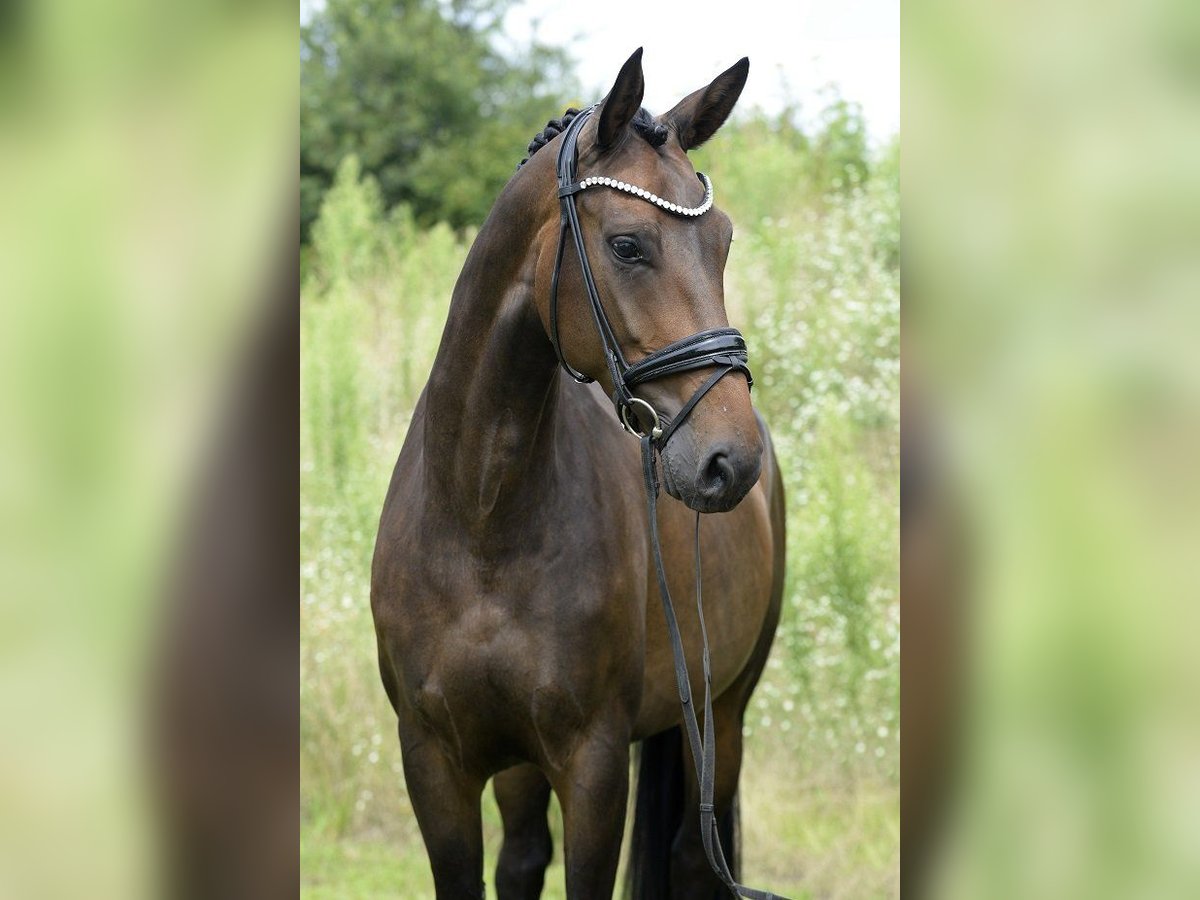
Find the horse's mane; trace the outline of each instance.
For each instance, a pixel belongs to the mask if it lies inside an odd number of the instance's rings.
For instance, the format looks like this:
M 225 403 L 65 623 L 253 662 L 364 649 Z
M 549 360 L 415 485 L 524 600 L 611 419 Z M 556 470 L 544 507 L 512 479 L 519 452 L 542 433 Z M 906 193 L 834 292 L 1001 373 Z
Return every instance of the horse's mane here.
M 518 168 L 524 165 L 535 153 L 568 127 L 581 111 L 572 107 L 566 110 L 561 118 L 549 120 L 544 130 L 535 135 L 527 149 L 527 156 L 518 164 Z M 661 146 L 669 136 L 667 127 L 656 122 L 651 113 L 641 107 L 630 122 L 635 131 L 654 147 Z

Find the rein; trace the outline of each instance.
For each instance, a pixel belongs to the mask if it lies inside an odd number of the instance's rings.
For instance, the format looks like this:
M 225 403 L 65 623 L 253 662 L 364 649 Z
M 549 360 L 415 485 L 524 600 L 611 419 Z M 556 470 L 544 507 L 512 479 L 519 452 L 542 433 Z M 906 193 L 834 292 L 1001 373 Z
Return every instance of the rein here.
M 640 439 L 642 464 L 657 581 L 673 655 L 676 679 L 688 738 L 700 788 L 701 837 L 710 867 L 734 895 L 752 900 L 785 900 L 773 893 L 740 885 L 733 877 L 722 848 L 714 810 L 715 750 L 709 646 L 701 596 L 700 513 L 696 512 L 695 539 L 695 574 L 696 600 L 703 647 L 704 703 L 704 728 L 702 737 L 693 703 L 685 653 L 663 563 L 657 519 L 658 478 L 657 455 L 706 393 L 730 372 L 741 371 L 753 387 L 745 340 L 738 330 L 730 327 L 705 330 L 674 342 L 631 365 L 624 357 L 602 304 L 587 257 L 576 207 L 576 196 L 585 190 L 603 186 L 627 192 L 678 216 L 697 217 L 710 210 L 713 200 L 712 186 L 706 175 L 696 173 L 706 192 L 700 207 L 688 208 L 670 202 L 636 186 L 599 175 L 577 180 L 577 141 L 584 124 L 596 107 L 581 111 L 566 129 L 557 156 L 558 193 L 561 209 L 560 235 L 551 287 L 550 336 L 560 365 L 576 382 L 587 383 L 595 380 L 570 366 L 560 346 L 557 311 L 559 276 L 569 231 L 573 239 L 592 316 L 604 347 L 606 363 L 614 389 L 611 399 L 624 429 Z M 703 368 L 716 370 L 672 418 L 665 417 L 644 400 L 633 395 L 632 388 L 655 379 Z M 638 409 L 647 415 L 653 424 L 641 431 Z

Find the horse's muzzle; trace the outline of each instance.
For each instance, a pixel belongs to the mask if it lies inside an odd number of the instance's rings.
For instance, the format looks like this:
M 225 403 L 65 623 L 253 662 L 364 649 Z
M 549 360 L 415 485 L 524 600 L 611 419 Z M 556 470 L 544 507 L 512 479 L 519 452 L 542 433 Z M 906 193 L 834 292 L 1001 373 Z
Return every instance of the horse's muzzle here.
M 762 445 L 748 446 L 718 444 L 698 453 L 672 453 L 670 447 L 663 455 L 663 484 L 668 493 L 692 509 L 705 513 L 725 512 L 734 508 L 758 481 L 761 473 Z

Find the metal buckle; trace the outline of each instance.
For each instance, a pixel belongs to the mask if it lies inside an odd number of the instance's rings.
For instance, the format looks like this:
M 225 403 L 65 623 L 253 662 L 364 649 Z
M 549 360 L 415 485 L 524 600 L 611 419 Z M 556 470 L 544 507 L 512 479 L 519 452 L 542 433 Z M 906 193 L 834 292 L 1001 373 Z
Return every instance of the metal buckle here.
M 641 398 L 632 397 L 621 407 L 620 416 L 624 430 L 636 437 L 641 438 L 646 437 L 645 433 L 638 431 L 630 422 L 629 417 L 632 404 L 639 404 L 653 418 L 653 424 L 650 431 L 650 437 L 657 440 L 663 434 L 658 413 L 650 404 Z

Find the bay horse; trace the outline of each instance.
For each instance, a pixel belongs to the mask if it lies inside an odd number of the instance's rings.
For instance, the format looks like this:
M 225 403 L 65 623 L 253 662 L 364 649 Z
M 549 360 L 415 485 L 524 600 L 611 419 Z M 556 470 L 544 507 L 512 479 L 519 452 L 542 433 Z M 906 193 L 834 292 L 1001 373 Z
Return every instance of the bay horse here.
M 742 338 L 727 325 L 722 282 L 733 226 L 685 155 L 723 125 L 744 87 L 749 65 L 745 58 L 657 119 L 641 108 L 644 87 L 640 49 L 625 63 L 605 99 L 590 110 L 551 123 L 501 193 L 475 240 L 456 283 L 440 347 L 393 473 L 380 521 L 372 569 L 371 596 L 383 685 L 397 716 L 406 782 L 431 865 L 438 898 L 484 898 L 481 792 L 490 777 L 504 826 L 495 882 L 500 898 L 539 897 L 553 849 L 546 810 L 553 789 L 563 815 L 566 893 L 573 900 L 612 897 L 626 816 L 631 743 L 642 742 L 629 867 L 634 897 L 701 898 L 729 893 L 709 866 L 698 822 L 704 811 L 694 763 L 685 751 L 670 638 L 656 595 L 655 553 L 660 544 L 663 574 L 680 598 L 694 597 L 693 552 L 704 554 L 703 591 L 710 599 L 712 718 L 716 736 L 712 812 L 723 844 L 733 851 L 744 711 L 765 663 L 778 622 L 784 576 L 784 501 L 782 480 L 765 424 L 752 407 Z M 638 447 L 617 421 L 639 436 L 660 424 L 657 410 L 675 410 L 668 441 L 657 431 L 666 494 L 658 506 L 656 535 L 647 517 Z M 715 362 L 660 367 L 632 391 L 628 372 L 671 348 L 678 357 L 691 336 L 716 344 Z M 677 625 L 690 658 L 699 658 L 701 621 L 694 606 L 681 602 Z M 579 254 L 564 253 L 569 205 Z M 704 678 L 694 665 L 682 679 L 700 696 Z M 729 364 L 711 379 L 702 365 Z

